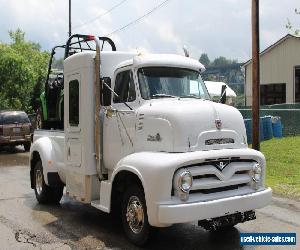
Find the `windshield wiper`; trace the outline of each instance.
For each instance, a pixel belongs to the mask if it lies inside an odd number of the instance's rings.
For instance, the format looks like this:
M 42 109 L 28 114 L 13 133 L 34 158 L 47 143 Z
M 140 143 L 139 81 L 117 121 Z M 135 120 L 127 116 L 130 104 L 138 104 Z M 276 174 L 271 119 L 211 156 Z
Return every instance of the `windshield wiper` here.
M 175 96 L 166 94 L 155 94 L 150 97 L 155 98 L 176 98 L 179 96 Z
M 190 98 L 203 99 L 201 97 L 194 95 L 183 95 L 185 96 L 180 96 L 180 98 Z

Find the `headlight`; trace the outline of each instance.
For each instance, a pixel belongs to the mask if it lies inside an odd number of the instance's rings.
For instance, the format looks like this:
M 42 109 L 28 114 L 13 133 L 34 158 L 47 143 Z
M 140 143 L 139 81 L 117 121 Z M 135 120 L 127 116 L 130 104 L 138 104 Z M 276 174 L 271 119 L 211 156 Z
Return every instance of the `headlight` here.
M 261 177 L 262 179 L 262 170 L 261 166 L 257 163 L 253 166 L 252 173 L 252 185 L 251 185 L 254 189 L 258 190 L 262 184 Z
M 255 164 L 253 168 L 253 181 L 258 182 L 260 181 L 261 177 L 262 170 L 260 165 L 259 164 Z
M 178 182 L 178 188 L 180 188 L 180 190 L 186 193 L 188 193 L 190 190 L 192 186 L 193 180 L 193 178 L 190 172 L 186 170 L 182 172 L 179 177 Z

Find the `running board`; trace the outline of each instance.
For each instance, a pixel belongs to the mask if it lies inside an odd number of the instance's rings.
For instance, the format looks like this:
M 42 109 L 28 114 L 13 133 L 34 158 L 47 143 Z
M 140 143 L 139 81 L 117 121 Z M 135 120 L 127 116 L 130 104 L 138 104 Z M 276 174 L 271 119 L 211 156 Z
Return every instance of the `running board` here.
M 100 200 L 94 200 L 92 201 L 91 202 L 91 206 L 92 206 L 100 210 L 108 213 L 109 211 L 106 210 L 108 209 L 100 204 Z
M 94 208 L 100 209 L 100 200 L 92 200 L 91 202 L 91 206 L 96 207 Z
M 93 200 L 91 201 L 91 205 L 96 208 L 107 213 L 110 213 L 111 193 L 111 183 L 108 181 L 101 181 L 100 186 L 100 200 Z

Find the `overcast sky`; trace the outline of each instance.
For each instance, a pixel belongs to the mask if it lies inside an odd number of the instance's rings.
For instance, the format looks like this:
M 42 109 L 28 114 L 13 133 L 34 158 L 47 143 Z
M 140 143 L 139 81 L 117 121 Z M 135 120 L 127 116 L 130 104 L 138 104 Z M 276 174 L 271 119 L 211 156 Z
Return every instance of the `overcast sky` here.
M 162 7 L 146 18 L 124 30 L 113 35 L 112 37 L 116 44 L 118 50 L 131 50 L 146 51 L 156 53 L 182 53 L 182 46 L 186 45 L 192 57 L 197 58 L 204 52 L 212 59 L 219 56 L 223 56 L 241 61 L 247 61 L 251 55 L 251 0 L 170 0 Z M 0 0 L 0 41 L 9 42 L 7 31 L 19 28 L 26 32 L 27 39 L 40 43 L 43 49 L 48 50 L 58 44 L 66 43 L 68 29 L 68 0 Z M 148 11 L 159 4 L 165 0 L 127 0 L 108 14 L 96 20 L 94 19 L 122 1 L 118 0 L 72 0 L 72 17 L 73 33 L 106 35 L 148 12 Z M 300 8 L 300 0 L 260 0 L 261 50 L 275 42 L 287 33 L 285 26 L 288 17 L 295 26 L 300 27 L 300 15 L 295 15 L 293 11 L 296 7 Z M 87 24 L 76 28 L 76 26 L 87 23 Z

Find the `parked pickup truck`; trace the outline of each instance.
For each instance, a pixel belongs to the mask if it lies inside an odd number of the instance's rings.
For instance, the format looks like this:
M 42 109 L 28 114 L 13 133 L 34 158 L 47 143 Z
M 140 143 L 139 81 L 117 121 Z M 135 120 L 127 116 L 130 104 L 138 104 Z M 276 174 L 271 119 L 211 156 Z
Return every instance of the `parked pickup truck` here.
M 66 186 L 66 194 L 81 202 L 90 204 L 103 212 L 120 214 L 126 236 L 135 244 L 142 245 L 146 243 L 153 228 L 170 226 L 174 224 L 198 221 L 199 226 L 214 230 L 255 219 L 255 209 L 267 206 L 271 202 L 272 190 L 264 185 L 266 162 L 262 153 L 248 148 L 246 134 L 242 116 L 238 110 L 232 107 L 211 101 L 201 76 L 205 68 L 198 61 L 185 56 L 160 54 L 140 54 L 116 51 L 113 42 L 109 39 L 112 51 L 101 50 L 102 44 L 109 38 L 98 38 L 93 36 L 73 35 L 64 47 L 66 51 L 64 63 L 63 83 L 59 85 L 63 92 L 63 115 L 56 125 L 52 123 L 53 129 L 41 129 L 35 131 L 30 152 L 30 168 L 31 186 L 35 192 L 38 203 L 60 202 Z M 96 44 L 96 48 L 86 51 L 80 46 L 75 46 L 74 38 L 86 43 Z

